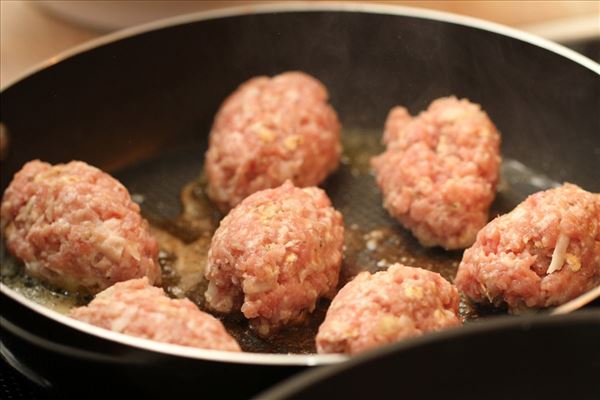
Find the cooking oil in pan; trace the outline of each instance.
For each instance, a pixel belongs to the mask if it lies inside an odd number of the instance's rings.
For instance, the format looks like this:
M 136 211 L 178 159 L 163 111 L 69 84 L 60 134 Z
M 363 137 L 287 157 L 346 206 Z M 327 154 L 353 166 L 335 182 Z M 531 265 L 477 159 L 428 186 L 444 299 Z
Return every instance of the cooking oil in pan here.
M 462 255 L 461 251 L 445 251 L 439 248 L 422 248 L 410 233 L 389 217 L 381 205 L 381 196 L 370 173 L 369 159 L 382 151 L 378 132 L 359 130 L 348 130 L 342 134 L 345 150 L 340 167 L 323 185 L 334 204 L 344 215 L 346 229 L 345 234 L 344 260 L 341 271 L 339 286 L 342 286 L 362 271 L 377 272 L 396 262 L 437 272 L 452 282 Z M 175 218 L 167 218 L 154 212 L 148 212 L 145 193 L 133 193 L 131 197 L 141 202 L 142 211 L 151 224 L 151 229 L 160 246 L 159 262 L 163 272 L 163 287 L 170 296 L 178 298 L 188 297 L 201 308 L 205 310 L 204 295 L 207 285 L 204 274 L 211 238 L 218 225 L 221 216 L 206 197 L 204 179 L 200 178 L 185 185 L 180 193 L 181 213 Z M 263 339 L 254 334 L 241 312 L 219 317 L 228 330 L 239 342 L 244 351 L 282 353 L 315 353 L 314 337 L 325 316 L 329 300 L 320 300 L 315 310 L 301 325 L 285 328 L 268 339 Z M 22 265 L 7 253 L 2 245 L 2 282 L 32 300 L 63 313 L 76 306 L 86 304 L 91 298 L 75 293 L 69 293 L 47 286 L 24 274 Z M 503 159 L 497 196 L 490 213 L 491 217 L 509 211 L 531 193 L 552 187 L 558 184 L 515 160 Z M 492 308 L 475 307 L 462 300 L 460 307 L 461 316 L 468 322 L 496 313 L 505 311 Z M 146 182 L 149 192 L 165 182 Z M 143 171 L 147 165 L 140 165 L 139 170 Z M 144 176 L 142 171 L 132 176 Z

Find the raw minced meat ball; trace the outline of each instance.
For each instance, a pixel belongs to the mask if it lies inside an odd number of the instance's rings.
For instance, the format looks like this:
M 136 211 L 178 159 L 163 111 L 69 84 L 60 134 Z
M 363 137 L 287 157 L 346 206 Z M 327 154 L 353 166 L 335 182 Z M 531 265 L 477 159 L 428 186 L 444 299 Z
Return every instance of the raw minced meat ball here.
M 384 132 L 383 136 L 382 141 L 387 146 L 401 135 L 403 130 L 406 126 L 413 118 L 409 113 L 407 109 L 400 106 L 395 106 L 389 113 L 387 119 L 385 123 Z
M 325 192 L 315 187 L 298 188 L 289 181 L 277 188 L 260 191 L 248 197 L 223 219 L 213 238 L 209 252 L 206 273 L 209 284 L 206 294 L 207 304 L 214 310 L 226 313 L 240 309 L 260 335 L 267 335 L 280 326 L 301 320 L 307 312 L 312 312 L 318 299 L 323 296 L 331 296 L 337 285 L 342 259 L 344 229 L 342 215 L 333 208 Z
M 386 151 L 372 160 L 377 182 L 383 193 L 384 205 L 388 212 L 413 233 L 423 246 L 441 246 L 447 249 L 458 249 L 467 247 L 473 243 L 477 233 L 487 222 L 489 208 L 494 198 L 501 159 L 499 153 L 500 136 L 494 125 L 478 105 L 451 97 L 434 100 L 427 110 L 412 119 L 404 107 L 396 107 L 391 110 L 385 127 L 384 141 L 387 145 Z
M 408 267 L 395 263 L 386 270 L 375 273 L 363 272 L 342 288 L 333 300 L 327 312 L 326 318 L 320 327 L 316 338 L 317 352 L 322 353 L 346 353 L 353 354 L 427 332 L 462 324 L 458 316 L 459 295 L 455 287 L 436 273 L 418 268 Z
M 201 311 L 189 299 L 171 299 L 167 297 L 163 290 L 150 285 L 147 278 L 141 278 L 118 283 L 98 294 L 89 305 L 71 310 L 69 315 L 75 319 L 117 332 L 129 335 L 162 342 L 206 349 L 230 351 L 240 351 L 239 345 L 228 333 L 220 321 L 209 314 Z
M 299 72 L 288 72 L 272 77 L 256 77 L 243 84 L 225 100 L 214 120 L 205 161 L 205 172 L 209 181 L 208 192 L 210 197 L 222 211 L 227 211 L 249 195 L 260 190 L 277 187 L 290 178 L 296 186 L 303 187 L 316 185 L 325 179 L 338 165 L 341 153 L 340 136 L 340 125 L 335 111 L 328 103 L 328 93 L 323 84 L 309 75 Z
M 590 193 L 572 184 L 565 184 L 561 187 L 533 194 L 509 213 L 496 218 L 481 230 L 474 245 L 465 251 L 455 282 L 458 288 L 475 302 L 500 304 L 505 302 L 514 312 L 523 307 L 545 307 L 559 305 L 570 300 L 600 284 L 600 194 Z
M 160 279 L 160 269 L 157 261 L 158 244 L 150 234 L 147 222 L 141 217 L 138 205 L 132 202 L 126 188 L 112 177 L 96 168 L 77 161 L 54 166 L 37 160 L 29 162 L 17 173 L 4 194 L 1 207 L 2 226 L 8 249 L 24 262 L 27 273 L 64 289 L 95 293 L 117 282 L 147 276 L 151 283 L 158 283 Z

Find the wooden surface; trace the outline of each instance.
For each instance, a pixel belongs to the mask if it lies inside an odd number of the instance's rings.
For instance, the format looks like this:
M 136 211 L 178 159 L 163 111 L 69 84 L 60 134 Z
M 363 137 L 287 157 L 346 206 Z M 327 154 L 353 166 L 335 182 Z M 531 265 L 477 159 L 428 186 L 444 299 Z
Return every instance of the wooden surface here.
M 35 2 L 2 0 L 0 4 L 0 85 L 3 86 L 37 64 L 73 46 L 99 36 L 107 32 L 76 24 L 64 18 L 60 18 Z M 517 27 L 573 17 L 581 17 L 592 18 L 592 25 L 598 20 L 598 29 L 600 33 L 600 1 L 381 1 L 378 3 L 397 4 L 442 10 L 481 18 Z M 256 2 L 226 1 L 222 2 L 208 1 L 204 2 L 160 1 L 96 1 L 93 6 L 99 7 L 103 6 L 124 12 L 134 10 L 134 15 L 146 14 L 148 18 L 167 13 L 178 14 L 188 11 L 191 7 L 198 10 L 227 6 L 260 3 L 266 2 Z M 85 7 L 90 2 L 80 1 L 70 1 L 68 6 L 74 9 Z M 135 13 L 136 8 L 145 12 Z M 539 31 L 546 32 L 547 28 Z

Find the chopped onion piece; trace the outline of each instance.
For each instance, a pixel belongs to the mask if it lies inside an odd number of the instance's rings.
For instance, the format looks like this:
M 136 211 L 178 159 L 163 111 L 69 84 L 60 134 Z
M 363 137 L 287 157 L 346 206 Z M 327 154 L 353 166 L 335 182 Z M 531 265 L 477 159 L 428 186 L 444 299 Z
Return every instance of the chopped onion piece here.
M 553 252 L 552 259 L 547 271 L 547 274 L 550 274 L 561 269 L 564 264 L 566 255 L 566 251 L 569 244 L 569 237 L 562 233 L 558 237 L 555 248 Z

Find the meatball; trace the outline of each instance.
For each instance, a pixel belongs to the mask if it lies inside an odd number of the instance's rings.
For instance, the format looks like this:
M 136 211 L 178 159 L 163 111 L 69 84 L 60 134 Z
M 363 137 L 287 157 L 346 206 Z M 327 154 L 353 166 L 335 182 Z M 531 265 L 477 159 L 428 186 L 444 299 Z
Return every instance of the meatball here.
M 496 218 L 481 230 L 474 245 L 465 251 L 455 282 L 458 288 L 474 301 L 480 303 L 506 304 L 513 312 L 525 307 L 545 307 L 559 305 L 570 300 L 600 284 L 600 194 L 589 193 L 573 184 L 565 184 L 561 187 L 533 194 L 509 213 Z
M 461 324 L 458 314 L 459 295 L 455 287 L 436 273 L 422 269 L 404 266 L 400 264 L 394 264 L 385 271 L 381 271 L 372 275 L 368 272 L 362 272 L 342 288 L 332 302 L 325 319 L 319 329 L 316 339 L 317 351 L 321 353 L 346 353 L 353 354 L 410 337 L 436 330 Z
M 289 179 L 297 186 L 304 187 L 316 185 L 322 181 L 338 166 L 341 152 L 340 137 L 340 124 L 334 110 L 328 103 L 327 89 L 315 78 L 300 72 L 287 72 L 272 78 L 256 77 L 243 84 L 225 100 L 216 116 L 210 136 L 209 148 L 206 154 L 204 171 L 208 179 L 208 195 L 223 212 L 228 210 L 256 191 L 278 187 Z
M 227 313 L 240 308 L 245 317 L 251 320 L 252 327 L 262 336 L 268 335 L 280 326 L 300 321 L 307 313 L 314 310 L 317 300 L 322 296 L 331 296 L 337 285 L 342 258 L 344 231 L 342 215 L 333 208 L 325 192 L 315 187 L 297 188 L 287 180 L 282 186 L 257 192 L 247 198 L 223 219 L 213 238 L 209 252 L 206 273 L 209 285 L 205 295 L 209 307 L 216 311 Z
M 228 333 L 220 321 L 209 314 L 201 311 L 189 299 L 171 299 L 167 297 L 163 290 L 150 285 L 146 277 L 118 283 L 98 294 L 89 305 L 71 310 L 69 315 L 75 319 L 117 332 L 129 335 L 162 342 L 207 349 L 230 351 L 240 351 L 239 345 Z
M 494 198 L 501 159 L 499 153 L 500 136 L 494 125 L 478 105 L 451 97 L 434 100 L 427 110 L 412 119 L 405 108 L 399 107 L 392 109 L 386 123 L 384 141 L 387 145 L 386 151 L 372 160 L 377 182 L 383 193 L 384 205 L 388 212 L 412 232 L 423 246 L 441 246 L 448 250 L 468 247 L 474 242 L 477 232 L 487 223 L 489 208 Z
M 121 281 L 147 276 L 151 283 L 160 283 L 160 269 L 157 261 L 158 243 L 151 237 L 147 222 L 141 217 L 138 205 L 132 202 L 126 188 L 112 177 L 96 168 L 77 161 L 53 166 L 37 160 L 29 162 L 17 173 L 4 194 L 1 207 L 2 226 L 8 249 L 24 262 L 26 272 L 49 283 L 68 290 L 95 293 Z

